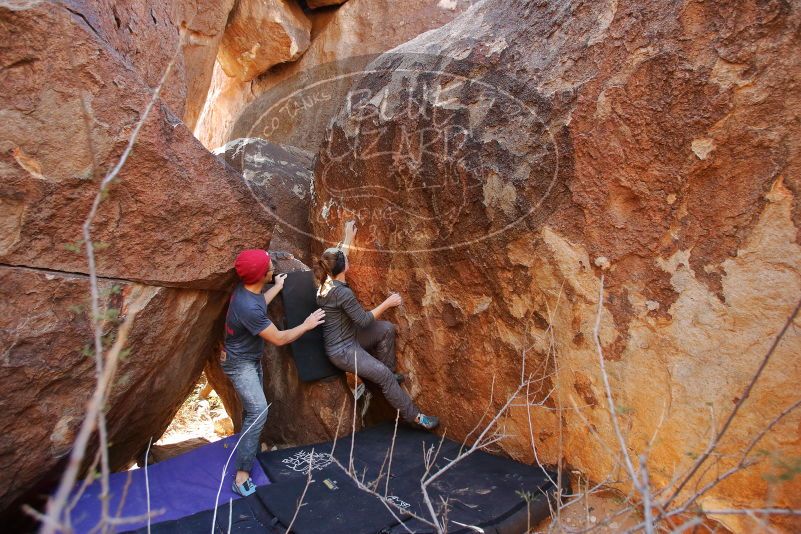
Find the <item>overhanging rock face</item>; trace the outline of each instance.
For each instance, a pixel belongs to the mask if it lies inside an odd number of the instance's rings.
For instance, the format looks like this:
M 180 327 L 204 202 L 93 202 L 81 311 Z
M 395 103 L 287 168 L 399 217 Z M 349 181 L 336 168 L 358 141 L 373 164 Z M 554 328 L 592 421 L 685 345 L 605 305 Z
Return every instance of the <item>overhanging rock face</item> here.
M 274 225 L 270 249 L 284 251 L 290 253 L 303 262 L 310 264 L 309 206 L 311 201 L 312 166 L 313 154 L 292 146 L 276 144 L 259 138 L 240 138 L 229 142 L 213 152 L 218 155 L 241 175 L 249 191 L 258 202 L 259 206 L 272 218 Z
M 631 449 L 641 452 L 657 431 L 648 461 L 655 485 L 668 485 L 708 444 L 711 407 L 718 421 L 728 414 L 792 309 L 801 290 L 799 125 L 794 112 L 800 97 L 799 7 L 786 3 L 766 5 L 751 2 L 650 4 L 646 2 L 489 1 L 478 4 L 443 28 L 428 32 L 380 57 L 352 90 L 364 95 L 333 121 L 316 163 L 312 219 L 314 234 L 336 244 L 344 221 L 355 217 L 360 227 L 350 280 L 362 299 L 378 303 L 391 290 L 404 294 L 404 307 L 398 309 L 400 364 L 410 374 L 411 389 L 423 411 L 440 414 L 449 434 L 461 438 L 471 430 L 487 407 L 493 386 L 495 403 L 514 390 L 527 372 L 539 379 L 528 390 L 541 407 L 515 408 L 504 420 L 506 453 L 533 461 L 533 445 L 542 460 L 555 463 L 560 455 L 595 480 L 605 480 L 616 464 L 597 439 L 616 449 L 592 334 L 602 274 L 606 290 L 599 330 L 612 387 Z M 734 458 L 769 421 L 798 398 L 800 336 L 789 332 L 720 448 Z M 716 508 L 763 505 L 800 507 L 801 479 L 770 485 L 765 480 L 776 468 L 764 461 L 714 488 L 700 500 Z M 782 458 L 801 454 L 795 434 L 801 415 L 789 415 L 760 444 Z M 740 532 L 748 528 L 729 516 L 726 525 Z
M 95 387 L 95 360 L 90 350 L 92 337 L 87 317 L 89 284 L 87 276 L 4 267 L 0 271 L 0 337 L 4 352 L 0 374 L 0 408 L 4 415 L 0 423 L 0 469 L 4 474 L 0 488 L 0 508 L 4 508 L 31 488 L 38 487 L 44 491 L 60 474 L 82 421 L 88 401 Z M 123 466 L 146 447 L 150 438 L 157 439 L 167 427 L 175 412 L 191 390 L 206 360 L 215 349 L 209 336 L 226 298 L 225 293 L 188 289 L 154 287 L 121 281 L 101 280 L 102 305 L 119 311 L 120 319 L 110 319 L 103 324 L 105 342 L 111 344 L 118 326 L 134 300 L 143 299 L 144 306 L 138 314 L 129 335 L 130 354 L 121 361 L 108 401 L 107 424 L 111 445 L 109 452 L 112 468 Z M 90 460 L 94 457 L 97 445 L 94 440 L 86 454 Z

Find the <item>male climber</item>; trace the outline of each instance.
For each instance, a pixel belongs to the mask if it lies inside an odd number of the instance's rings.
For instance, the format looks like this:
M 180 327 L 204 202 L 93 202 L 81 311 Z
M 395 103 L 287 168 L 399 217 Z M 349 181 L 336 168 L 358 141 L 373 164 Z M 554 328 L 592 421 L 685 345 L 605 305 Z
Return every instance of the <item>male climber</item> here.
M 233 291 L 226 316 L 224 346 L 226 357 L 222 364 L 222 368 L 233 384 L 243 407 L 243 434 L 237 450 L 236 463 L 237 472 L 232 488 L 235 493 L 244 496 L 252 494 L 256 488 L 250 476 L 252 465 L 259 446 L 261 432 L 266 420 L 268 406 L 264 392 L 261 359 L 264 348 L 264 339 L 277 346 L 288 344 L 324 322 L 324 312 L 320 309 L 316 310 L 300 325 L 294 328 L 281 331 L 267 318 L 267 306 L 283 287 L 286 274 L 275 275 L 275 284 L 262 294 L 264 286 L 272 276 L 274 269 L 269 255 L 265 250 L 251 249 L 240 252 L 235 261 L 235 269 L 241 281 Z

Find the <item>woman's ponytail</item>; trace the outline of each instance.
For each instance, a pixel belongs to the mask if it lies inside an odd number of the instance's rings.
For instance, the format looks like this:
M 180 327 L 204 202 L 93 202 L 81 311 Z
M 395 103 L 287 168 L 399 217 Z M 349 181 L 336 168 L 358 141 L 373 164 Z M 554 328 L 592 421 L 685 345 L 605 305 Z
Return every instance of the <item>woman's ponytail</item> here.
M 343 250 L 336 248 L 330 248 L 323 252 L 323 253 L 318 261 L 315 269 L 317 277 L 321 286 L 325 283 L 327 277 L 333 278 L 345 270 L 345 256 Z
M 326 264 L 326 263 L 322 258 L 317 260 L 317 264 L 315 267 L 316 275 L 319 281 L 319 285 L 322 286 L 330 275 L 330 270 Z

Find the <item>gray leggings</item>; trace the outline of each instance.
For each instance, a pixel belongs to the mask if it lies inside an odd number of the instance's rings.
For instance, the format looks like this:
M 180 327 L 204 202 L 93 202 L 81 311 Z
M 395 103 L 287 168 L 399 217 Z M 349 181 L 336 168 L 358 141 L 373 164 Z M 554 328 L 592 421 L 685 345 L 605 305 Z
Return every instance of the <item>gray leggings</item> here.
M 357 331 L 356 338 L 350 345 L 329 355 L 330 361 L 339 369 L 356 374 L 360 377 L 376 384 L 380 387 L 387 401 L 396 409 L 400 411 L 400 415 L 406 422 L 413 422 L 419 411 L 409 396 L 400 386 L 395 379 L 394 372 L 396 366 L 395 347 L 395 327 L 391 322 L 375 320 L 366 327 Z

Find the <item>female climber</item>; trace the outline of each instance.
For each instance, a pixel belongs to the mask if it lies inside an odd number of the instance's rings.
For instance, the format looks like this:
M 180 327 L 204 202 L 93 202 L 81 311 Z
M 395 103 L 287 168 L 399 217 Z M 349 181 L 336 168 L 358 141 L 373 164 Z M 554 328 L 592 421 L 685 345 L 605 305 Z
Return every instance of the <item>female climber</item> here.
M 401 418 L 410 423 L 415 423 L 427 429 L 434 429 L 440 423 L 437 417 L 424 415 L 414 404 L 410 397 L 399 385 L 402 376 L 394 373 L 396 361 L 395 352 L 395 326 L 390 322 L 377 320 L 383 312 L 402 303 L 400 295 L 394 293 L 372 310 L 366 311 L 359 302 L 345 280 L 349 265 L 347 255 L 356 233 L 355 222 L 350 220 L 345 226 L 345 237 L 338 247 L 330 248 L 324 251 L 318 263 L 321 284 L 317 294 L 317 303 L 326 315 L 323 331 L 326 353 L 330 361 L 337 367 L 378 385 L 389 403 L 400 412 Z
M 237 449 L 236 468 L 237 472 L 231 489 L 244 497 L 251 494 L 257 489 L 249 475 L 259 447 L 260 436 L 267 417 L 268 406 L 264 392 L 261 358 L 264 351 L 264 340 L 278 346 L 290 343 L 324 322 L 324 312 L 318 308 L 298 327 L 281 331 L 267 317 L 267 306 L 282 289 L 284 284 L 285 274 L 276 275 L 274 285 L 263 293 L 263 289 L 272 276 L 274 271 L 269 253 L 264 250 L 253 249 L 240 252 L 235 261 L 235 269 L 241 281 L 236 287 L 231 297 L 226 317 L 224 342 L 225 358 L 221 365 L 226 374 L 232 382 L 243 407 L 243 433 Z

